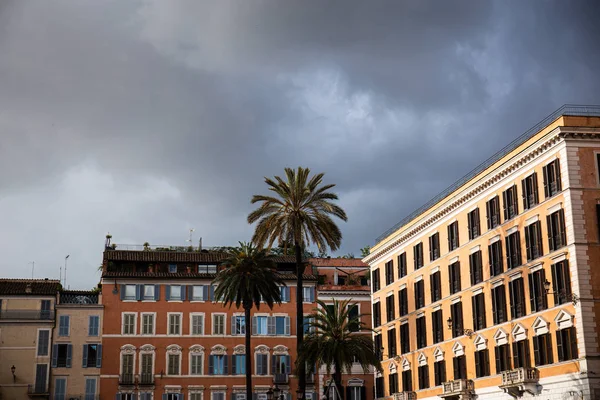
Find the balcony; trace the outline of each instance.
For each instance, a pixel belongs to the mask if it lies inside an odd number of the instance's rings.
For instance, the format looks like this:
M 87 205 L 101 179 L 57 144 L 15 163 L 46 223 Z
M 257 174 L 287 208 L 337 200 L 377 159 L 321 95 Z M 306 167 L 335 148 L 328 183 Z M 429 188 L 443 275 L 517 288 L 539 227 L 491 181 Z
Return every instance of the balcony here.
M 443 392 L 440 397 L 458 397 L 462 399 L 467 399 L 471 397 L 474 393 L 474 384 L 473 380 L 467 379 L 460 379 L 456 380 L 443 382 Z
M 273 380 L 274 384 L 285 384 L 289 383 L 289 375 L 287 374 L 275 373 L 274 376 Z
M 535 368 L 518 368 L 511 370 L 502 372 L 502 383 L 500 386 L 505 392 L 515 398 L 522 397 L 524 392 L 527 392 L 534 396 L 539 393 L 538 383 L 539 379 L 539 371 Z
M 149 386 L 154 385 L 154 375 L 150 373 L 141 373 L 139 377 L 139 385 L 142 386 Z
M 48 388 L 46 384 L 42 384 L 28 385 L 28 389 L 27 394 L 28 392 L 29 397 L 36 398 L 49 398 L 50 393 Z
M 417 399 L 416 394 L 415 392 L 409 391 L 408 391 L 403 392 L 393 393 L 393 400 L 415 400 Z
M 126 386 L 133 386 L 135 383 L 134 374 L 121 374 L 119 377 L 119 385 Z
M 26 310 L 11 309 L 7 310 L 3 310 L 0 314 L 0 320 L 49 320 L 49 321 L 54 319 L 54 311 L 52 310 L 45 311 L 37 310 Z

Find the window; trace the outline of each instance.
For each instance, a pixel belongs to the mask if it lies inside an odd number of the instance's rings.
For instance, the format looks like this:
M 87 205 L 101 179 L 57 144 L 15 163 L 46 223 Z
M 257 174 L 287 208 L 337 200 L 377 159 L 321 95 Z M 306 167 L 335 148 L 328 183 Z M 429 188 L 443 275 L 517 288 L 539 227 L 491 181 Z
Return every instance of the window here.
M 122 326 L 122 334 L 125 335 L 135 335 L 135 324 L 136 314 L 134 313 L 124 313 L 123 315 Z
M 66 400 L 66 378 L 56 378 L 55 381 L 54 399 L 59 400 Z
M 303 302 L 306 302 L 311 303 L 315 302 L 315 288 L 313 287 L 303 287 Z
M 232 374 L 235 375 L 242 375 L 246 373 L 245 362 L 245 355 L 243 354 L 237 354 L 232 356 Z
M 70 330 L 70 317 L 65 315 L 63 315 L 59 317 L 59 331 L 58 336 L 66 337 L 69 336 Z
M 280 289 L 280 294 L 282 303 L 283 302 L 289 302 L 290 300 L 290 288 L 285 286 L 281 286 Z
M 85 400 L 96 400 L 96 390 L 97 382 L 96 378 L 86 378 L 85 381 Z
M 499 240 L 488 246 L 489 255 L 490 271 L 490 276 L 492 277 L 501 274 L 504 270 L 503 265 L 502 246 L 502 242 Z
M 433 261 L 439 258 L 440 254 L 440 247 L 439 234 L 437 231 L 436 233 L 429 237 L 429 261 Z
M 480 250 L 469 255 L 470 273 L 471 281 L 471 285 L 474 285 L 483 281 L 482 264 L 482 254 Z
M 217 273 L 217 265 L 204 265 L 200 264 L 202 265 L 198 265 L 198 273 L 215 274 Z
M 215 335 L 225 335 L 225 314 L 212 314 L 212 334 Z
M 556 331 L 556 339 L 557 343 L 558 357 L 559 361 L 565 361 L 574 359 L 578 358 L 578 354 L 576 333 L 574 327 L 568 328 Z
M 507 268 L 510 269 L 518 267 L 522 264 L 521 252 L 520 233 L 519 231 L 515 231 L 506 237 L 505 241 L 506 243 L 506 250 Z
M 469 239 L 472 240 L 479 236 L 480 234 L 480 223 L 479 208 L 477 208 L 472 211 L 468 213 L 468 223 Z
M 416 319 L 417 337 L 417 349 L 419 349 L 427 346 L 427 336 L 426 323 L 425 316 L 423 316 Z
M 530 356 L 529 343 L 527 339 L 516 342 L 513 342 L 512 346 L 513 354 L 513 360 L 514 368 L 527 368 L 531 366 L 530 360 Z
M 232 319 L 232 330 L 231 334 L 234 335 L 245 335 L 246 324 L 245 323 L 245 316 L 235 315 L 231 317 Z
M 570 301 L 572 293 L 571 288 L 571 284 L 569 267 L 567 259 L 551 265 L 552 279 L 552 284 L 554 296 L 554 304 L 557 305 L 563 304 Z
M 379 327 L 381 324 L 381 307 L 379 302 L 373 304 L 373 321 L 374 327 Z
M 504 217 L 505 221 L 511 219 L 518 214 L 517 188 L 515 184 L 512 187 L 503 192 L 504 213 Z
M 386 285 L 390 285 L 394 280 L 394 276 L 393 269 L 394 271 L 393 265 L 393 261 L 391 260 L 385 264 L 385 271 L 386 281 Z
M 72 349 L 72 344 L 54 344 L 53 346 L 52 363 L 52 367 L 59 367 L 69 368 L 71 367 Z
M 83 344 L 83 357 L 82 364 L 83 368 L 100 368 L 101 366 L 102 345 L 98 344 Z
M 124 300 L 137 300 L 137 294 L 136 285 L 121 285 L 121 299 Z
M 347 389 L 349 393 L 346 398 L 348 400 L 366 400 L 366 387 L 364 386 L 348 386 Z M 316 398 L 314 398 L 310 400 L 319 400 Z
M 531 261 L 540 257 L 543 255 L 542 241 L 541 236 L 541 225 L 539 221 L 538 221 L 525 227 L 526 245 L 527 261 Z
M 452 337 L 455 338 L 459 336 L 462 336 L 463 332 L 463 319 L 462 306 L 462 302 L 459 301 L 451 305 L 452 332 Z
M 397 353 L 396 340 L 396 330 L 394 328 L 387 330 L 388 352 L 388 358 L 396 357 Z
M 418 367 L 418 377 L 419 389 L 425 389 L 429 388 L 430 385 L 429 380 L 429 372 L 428 367 L 427 365 L 423 365 Z
M 256 357 L 256 374 L 259 375 L 267 375 L 268 373 L 268 355 L 266 354 L 257 354 Z
M 414 282 L 415 300 L 415 309 L 417 309 L 421 308 L 425 306 L 425 297 L 424 282 L 425 281 L 421 280 L 415 283 Z
M 185 298 L 185 286 L 177 285 L 167 285 L 166 288 L 166 297 L 167 301 L 183 301 Z
M 155 300 L 155 286 L 153 285 L 143 285 L 143 300 Z
M 404 316 L 408 314 L 408 307 L 407 290 L 405 287 L 398 292 L 399 300 L 399 313 L 401 317 Z
M 287 316 L 274 316 L 276 317 L 272 317 L 275 321 L 275 334 L 278 335 L 290 335 L 290 318 Z
M 168 268 L 169 269 L 169 273 L 177 273 L 177 265 L 175 264 L 170 264 Z
M 227 375 L 227 355 L 209 355 L 209 374 L 214 375 Z
M 493 324 L 499 324 L 507 321 L 506 306 L 506 302 L 505 285 L 500 285 L 492 288 L 492 298 L 493 320 Z
M 168 313 L 169 325 L 168 335 L 180 335 L 181 333 L 181 319 L 182 315 L 180 313 L 174 314 L 176 313 Z
M 395 317 L 395 301 L 394 296 L 393 294 L 386 297 L 386 322 L 394 321 Z
M 445 382 L 446 382 L 446 369 L 445 360 L 440 360 L 442 361 L 438 361 L 434 362 L 434 382 L 435 386 L 443 385 L 441 384 Z
M 154 314 L 147 313 L 143 313 L 141 314 L 142 322 L 142 335 L 153 335 L 155 334 L 154 327 Z
M 476 377 L 484 377 L 490 375 L 489 356 L 489 351 L 486 349 L 478 351 L 474 352 L 475 358 L 475 365 Z
M 133 354 L 121 354 L 121 364 L 122 378 L 121 378 L 124 383 L 134 383 L 133 376 L 134 369 L 133 358 Z
M 379 273 L 379 269 L 376 269 L 372 271 L 372 282 L 373 292 L 379 291 L 380 289 Z
M 349 323 L 348 327 L 350 332 L 356 332 L 360 330 L 360 322 L 359 309 L 357 304 L 353 304 L 348 306 L 348 317 Z
M 190 392 L 189 395 L 189 400 L 203 400 L 202 397 L 202 392 Z M 152 400 L 150 397 L 146 400 Z M 143 400 L 145 399 L 141 399 L 139 400 Z
M 461 355 L 453 358 L 453 360 L 454 380 L 463 379 L 467 379 L 467 375 L 466 370 L 467 372 L 466 363 L 466 357 L 465 355 Z
M 89 316 L 88 329 L 88 336 L 98 336 L 99 334 L 99 316 Z
M 208 299 L 208 286 L 206 285 L 195 285 L 190 288 L 191 294 L 191 301 L 207 301 Z
M 525 210 L 529 209 L 538 204 L 539 203 L 538 196 L 537 175 L 538 174 L 534 173 L 522 180 L 522 186 L 523 206 Z
M 203 371 L 202 370 L 202 361 L 203 355 L 199 354 L 192 354 L 190 357 L 190 374 L 193 375 L 202 375 Z
M 374 336 L 374 348 L 379 360 L 381 361 L 383 360 L 382 343 L 382 338 L 381 334 L 377 334 L 375 335 Z
M 254 316 L 253 325 L 253 334 L 260 335 L 267 335 L 268 333 L 268 317 L 266 316 Z
M 315 327 L 311 324 L 314 323 L 314 318 L 310 317 L 311 316 L 304 315 L 303 320 L 303 329 L 304 335 L 306 335 L 315 331 Z
M 539 335 L 533 338 L 534 354 L 534 361 L 536 366 L 551 364 L 553 363 L 553 351 L 551 337 L 549 333 L 545 334 Z
M 179 375 L 180 373 L 180 355 L 178 354 L 169 354 L 168 357 L 168 370 L 167 375 Z
M 511 281 L 509 284 L 510 306 L 511 310 L 511 318 L 514 319 L 519 318 L 525 315 L 525 298 L 524 289 L 523 278 L 519 278 Z
M 419 243 L 413 247 L 414 259 L 414 269 L 416 270 L 424 266 L 423 259 L 423 246 L 422 242 L 420 243 Z
M 143 353 L 141 355 L 141 370 L 140 383 L 153 383 L 153 354 Z
M 461 262 L 457 261 L 449 265 L 449 276 L 450 290 L 450 294 L 458 293 L 461 289 L 461 280 L 460 267 L 460 263 Z
M 226 400 L 225 396 L 225 392 L 212 392 L 211 395 L 211 400 Z M 172 399 L 168 399 L 166 400 L 170 400 Z M 178 400 L 180 399 L 175 399 Z
M 49 300 L 41 300 L 40 319 L 51 319 L 51 308 L 50 310 L 51 305 L 51 301 Z M 2 302 L 0 299 L 0 307 L 1 309 Z
M 35 383 L 35 387 L 34 385 L 35 392 L 40 393 L 45 393 L 47 386 L 48 364 L 36 364 Z
M 485 300 L 483 292 L 472 297 L 473 322 L 473 329 L 475 330 L 486 329 L 486 319 Z
M 190 322 L 191 335 L 196 335 L 196 336 L 205 334 L 204 333 L 204 315 L 200 314 L 191 314 L 191 324 Z
M 407 262 L 406 253 L 404 252 L 398 256 L 398 277 L 401 278 L 407 275 Z
M 410 345 L 409 324 L 407 323 L 400 325 L 400 340 L 401 354 L 404 354 L 410 352 Z
M 500 225 L 500 212 L 499 197 L 497 196 L 487 202 L 486 205 L 487 217 L 487 221 L 488 231 Z
M 441 273 L 438 271 L 433 274 L 430 276 L 431 302 L 435 302 L 441 299 Z
M 402 381 L 403 391 L 408 392 L 412 392 L 413 390 L 412 379 L 412 375 L 411 370 L 407 370 L 402 372 Z
M 37 356 L 48 356 L 49 354 L 49 337 L 50 331 L 48 330 L 39 330 L 38 332 L 37 351 Z
M 459 247 L 459 238 L 458 221 L 454 222 L 448 226 L 448 245 L 449 251 L 451 251 Z
M 388 376 L 389 391 L 390 395 L 395 394 L 393 393 L 398 393 L 398 375 L 397 373 L 393 373 Z
M 548 198 L 553 196 L 562 190 L 561 183 L 561 177 L 559 159 L 557 159 L 552 162 L 546 165 L 543 169 L 544 187 L 545 197 Z
M 545 277 L 545 271 L 541 269 L 534 272 L 529 275 L 529 285 L 530 297 L 531 313 L 541 311 L 547 309 L 547 295 L 544 287 Z
M 561 209 L 547 216 L 548 241 L 549 243 L 549 251 L 554 251 L 566 245 L 566 237 L 564 217 L 564 211 L 565 210 Z
M 505 345 L 500 345 L 495 347 L 495 355 L 496 369 L 496 373 L 499 374 L 504 371 L 507 371 L 511 369 L 510 352 L 510 348 L 508 344 L 503 344 Z
M 444 324 L 442 316 L 442 310 L 440 309 L 433 312 L 432 317 L 433 343 L 435 344 L 443 341 L 444 339 L 443 334 Z
M 375 380 L 375 397 L 377 398 L 381 398 L 385 397 L 384 392 L 384 378 L 382 377 L 377 377 Z

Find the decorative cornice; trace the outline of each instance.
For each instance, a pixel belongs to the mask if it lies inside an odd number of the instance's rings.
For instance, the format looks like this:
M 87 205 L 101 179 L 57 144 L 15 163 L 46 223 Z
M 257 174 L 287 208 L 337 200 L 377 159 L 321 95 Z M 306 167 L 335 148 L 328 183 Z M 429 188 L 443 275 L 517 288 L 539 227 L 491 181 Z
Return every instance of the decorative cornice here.
M 242 344 L 235 346 L 233 350 L 233 354 L 245 354 L 245 345 L 240 345 Z
M 288 355 L 288 349 L 286 346 L 282 345 L 278 345 L 273 348 L 273 355 Z
M 268 354 L 270 349 L 268 346 L 264 345 L 260 345 L 255 348 L 255 353 L 262 354 Z
M 195 344 L 189 347 L 189 351 L 193 354 L 203 354 L 205 349 L 204 347 L 198 344 Z
M 225 346 L 218 344 L 211 348 L 211 355 L 226 355 L 227 348 Z

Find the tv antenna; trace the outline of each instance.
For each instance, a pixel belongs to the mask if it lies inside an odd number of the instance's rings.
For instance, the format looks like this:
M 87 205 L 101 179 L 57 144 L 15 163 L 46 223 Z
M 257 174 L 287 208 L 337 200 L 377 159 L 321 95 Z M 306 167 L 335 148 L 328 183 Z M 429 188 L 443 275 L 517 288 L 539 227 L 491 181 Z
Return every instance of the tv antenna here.
M 189 239 L 186 240 L 186 243 L 187 241 L 189 246 L 193 246 L 193 245 L 192 239 L 193 233 L 195 230 L 194 228 L 190 228 L 189 231 Z

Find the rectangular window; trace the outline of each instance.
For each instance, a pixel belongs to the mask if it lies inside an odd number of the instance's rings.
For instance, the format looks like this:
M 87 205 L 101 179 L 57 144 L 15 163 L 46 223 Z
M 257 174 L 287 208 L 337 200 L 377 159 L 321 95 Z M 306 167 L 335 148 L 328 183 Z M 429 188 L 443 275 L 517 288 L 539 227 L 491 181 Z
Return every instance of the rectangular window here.
M 181 314 L 169 314 L 169 335 L 180 335 L 181 333 Z
M 143 300 L 155 300 L 155 286 L 153 285 L 143 285 Z
M 467 373 L 466 375 L 467 370 L 466 363 L 466 357 L 467 356 L 463 355 L 462 356 L 458 356 L 453 358 L 453 360 L 454 380 L 465 379 L 467 379 Z
M 48 356 L 49 354 L 49 337 L 50 331 L 48 330 L 40 330 L 38 331 L 37 352 L 37 356 Z
M 511 219 L 518 214 L 517 186 L 513 185 L 512 187 L 503 192 L 504 214 L 504 220 L 506 221 Z
M 564 260 L 551 265 L 552 279 L 552 284 L 554 296 L 554 304 L 557 305 L 563 304 L 571 301 L 572 296 L 570 274 L 568 260 Z
M 442 361 L 438 361 L 434 362 L 434 380 L 435 386 L 438 386 L 447 381 L 446 376 L 446 369 L 445 360 L 440 360 Z
M 500 274 L 504 272 L 502 249 L 502 242 L 499 240 L 488 246 L 489 255 L 490 271 L 490 276 L 492 277 Z
M 87 400 L 96 400 L 96 390 L 97 382 L 96 378 L 86 378 L 85 381 L 85 395 L 84 399 Z
M 349 305 L 348 308 L 348 318 L 349 322 L 348 327 L 351 332 L 355 332 L 359 331 L 361 326 L 360 321 L 359 309 L 357 304 L 353 304 L 355 305 Z
M 482 254 L 480 250 L 469 255 L 470 271 L 471 281 L 471 285 L 477 284 L 483 281 L 482 262 Z
M 189 400 L 202 400 L 202 393 L 200 392 L 190 392 L 189 395 Z M 147 400 L 152 400 L 152 398 L 150 396 Z M 146 399 L 139 399 L 141 400 L 145 400 Z
M 224 392 L 211 392 L 211 400 L 226 400 L 226 393 Z M 176 400 L 174 399 L 165 399 L 168 400 Z M 257 400 L 260 400 L 258 398 L 257 396 Z M 178 398 L 177 400 L 179 400 Z
M 141 354 L 141 371 L 140 382 L 145 383 L 153 383 L 153 354 Z
M 425 389 L 429 388 L 430 385 L 429 380 L 429 374 L 428 365 L 418 366 L 418 377 L 419 389 Z
M 398 277 L 401 278 L 407 275 L 407 263 L 406 252 L 404 252 L 398 256 Z
M 142 320 L 142 335 L 151 335 L 155 334 L 154 327 L 154 314 L 143 313 L 141 314 Z
M 386 322 L 394 321 L 395 317 L 395 301 L 394 296 L 393 294 L 386 297 Z
M 394 328 L 387 330 L 388 352 L 388 358 L 396 357 L 397 353 L 396 340 L 396 330 Z
M 303 287 L 303 302 L 306 303 L 313 303 L 315 300 L 315 288 L 313 287 Z M 377 270 L 378 288 L 379 286 L 379 270 Z
M 135 335 L 135 320 L 136 314 L 132 313 L 124 313 L 123 316 L 122 334 L 125 335 Z
M 531 261 L 540 257 L 543 255 L 542 241 L 541 234 L 541 227 L 540 220 L 525 227 L 526 247 L 527 261 Z
M 54 399 L 57 400 L 66 400 L 66 378 L 56 378 L 55 381 Z
M 463 319 L 462 306 L 462 302 L 459 301 L 451 305 L 452 332 L 452 337 L 455 338 L 463 335 Z
M 202 370 L 202 355 L 192 354 L 190 360 L 191 365 L 191 369 L 190 371 L 191 375 L 202 375 L 203 371 Z
M 549 245 L 549 251 L 554 251 L 566 245 L 566 235 L 564 217 L 564 211 L 565 210 L 561 209 L 547 216 L 548 241 Z
M 469 239 L 472 240 L 479 236 L 480 234 L 480 223 L 479 208 L 477 208 L 472 211 L 468 213 L 468 223 Z
M 423 246 L 422 242 L 420 243 L 419 243 L 413 247 L 414 261 L 414 269 L 416 270 L 424 266 L 423 257 Z
M 440 254 L 440 247 L 439 234 L 437 231 L 436 233 L 429 237 L 429 261 L 433 261 L 439 258 Z
M 534 336 L 533 340 L 534 352 L 534 361 L 536 366 L 551 364 L 553 363 L 553 351 L 551 337 L 549 333 L 540 335 Z
M 435 302 L 441 299 L 442 296 L 441 291 L 441 273 L 438 271 L 431 275 L 430 276 L 431 302 Z
M 417 309 L 421 308 L 425 306 L 425 298 L 424 281 L 422 280 L 415 283 L 414 282 L 415 300 L 415 309 Z
M 168 370 L 167 375 L 178 375 L 180 374 L 180 370 L 179 366 L 180 362 L 180 355 L 178 354 L 169 354 L 168 357 Z
M 552 162 L 546 165 L 543 169 L 544 187 L 545 197 L 548 198 L 553 196 L 562 190 L 560 168 L 559 159 L 557 159 Z
M 384 378 L 382 377 L 378 377 L 376 378 L 375 379 L 375 397 L 377 398 L 381 398 L 385 397 L 384 390 Z
M 444 327 L 444 323 L 442 315 L 442 309 L 432 312 L 432 320 L 433 340 L 433 344 L 438 343 L 444 341 L 443 333 Z
M 490 200 L 486 203 L 487 219 L 487 224 L 488 230 L 494 229 L 496 227 L 501 224 L 500 217 L 500 210 L 499 197 L 497 196 Z
M 541 269 L 529 274 L 529 287 L 530 297 L 531 313 L 536 312 L 544 310 L 548 308 L 547 301 L 547 296 L 544 285 L 545 279 L 545 271 Z
M 506 250 L 507 268 L 510 269 L 515 268 L 521 265 L 522 263 L 521 251 L 520 232 L 516 231 L 506 237 L 505 241 L 506 245 Z
M 530 359 L 529 341 L 527 339 L 512 343 L 513 359 L 513 364 L 515 369 L 518 368 L 528 368 L 531 366 Z
M 448 245 L 449 251 L 453 251 L 455 249 L 459 247 L 459 238 L 458 221 L 456 221 L 451 224 L 447 227 L 448 233 Z
M 290 335 L 290 318 L 286 316 L 274 316 L 276 317 L 272 317 L 275 321 L 275 334 L 278 335 Z
M 84 344 L 83 347 L 83 368 L 101 368 L 101 363 L 102 345 L 100 344 Z
M 399 313 L 401 317 L 407 315 L 408 313 L 408 298 L 407 289 L 405 288 L 398 292 L 399 298 Z
M 291 374 L 291 361 L 289 355 L 273 355 L 272 358 L 272 373 L 277 374 Z
M 484 350 L 477 351 L 473 354 L 475 354 L 475 365 L 476 377 L 482 377 L 489 376 L 490 374 L 489 357 L 489 353 L 488 348 Z
M 507 321 L 506 304 L 506 300 L 505 285 L 500 285 L 492 288 L 492 298 L 493 320 L 494 324 L 499 324 Z
M 72 348 L 72 344 L 55 344 L 53 347 L 53 356 L 52 354 L 53 359 L 52 366 L 60 368 L 71 368 Z
M 389 285 L 393 283 L 394 279 L 394 273 L 393 260 L 389 260 L 385 265 L 385 267 L 386 285 Z
M 180 285 L 169 285 L 171 286 L 166 286 L 167 290 L 167 300 L 170 301 L 180 301 L 184 300 L 185 297 L 184 293 L 184 289 L 185 288 Z
M 88 336 L 98 336 L 99 334 L 99 323 L 100 317 L 98 316 L 89 316 L 88 327 Z
M 411 370 L 407 370 L 402 372 L 402 383 L 403 391 L 408 392 L 412 392 L 413 390 L 412 378 L 412 374 Z
M 409 324 L 407 323 L 400 325 L 400 340 L 401 354 L 409 353 L 410 351 L 410 345 Z
M 573 327 L 568 328 L 556 331 L 556 336 L 558 355 L 558 359 L 560 362 L 578 358 L 577 340 L 575 328 Z
M 379 302 L 373 304 L 373 321 L 374 327 L 379 327 L 381 324 L 381 306 Z
M 377 334 L 375 335 L 374 336 L 374 348 L 379 360 L 381 361 L 383 360 L 382 343 L 382 338 L 381 334 Z
M 137 300 L 137 294 L 136 285 L 122 285 L 122 287 L 124 287 L 123 295 L 122 296 L 122 300 Z
M 69 336 L 70 332 L 70 317 L 66 315 L 63 315 L 59 317 L 59 331 L 58 336 L 65 337 Z
M 510 303 L 511 313 L 511 318 L 514 319 L 519 318 L 525 315 L 525 298 L 523 278 L 518 278 L 510 281 L 509 286 Z
M 225 315 L 221 314 L 212 314 L 212 334 L 215 335 L 225 335 Z M 266 316 L 265 318 L 265 326 L 266 324 Z
M 245 321 L 245 316 L 235 315 L 231 317 L 232 319 L 232 330 L 231 334 L 234 335 L 245 335 L 245 330 L 246 326 Z
M 199 266 L 198 264 L 198 273 L 212 274 L 216 274 L 217 272 L 217 265 L 204 265 L 200 264 Z
M 508 344 L 503 345 L 495 346 L 495 351 L 496 373 L 499 374 L 504 371 L 507 371 L 511 369 L 511 361 L 510 348 Z
M 483 293 L 480 293 L 472 297 L 473 322 L 473 329 L 475 330 L 486 329 L 486 318 L 485 299 Z
M 266 354 L 256 354 L 256 374 L 259 375 L 267 375 L 268 373 L 268 355 Z
M 380 290 L 379 271 L 379 269 L 376 269 L 372 271 L 372 284 L 373 292 L 376 292 Z
M 388 387 L 390 395 L 395 394 L 393 393 L 398 393 L 398 375 L 397 373 L 393 373 L 388 376 L 388 381 L 389 387 Z
M 51 301 L 49 300 L 41 300 L 41 306 L 40 319 L 51 319 Z M 0 309 L 1 307 L 2 302 L 0 299 Z
M 461 262 L 457 261 L 449 265 L 449 276 L 450 290 L 450 294 L 458 293 L 461 289 L 461 280 L 460 267 L 460 263 Z
M 191 301 L 204 301 L 208 300 L 208 286 L 206 285 L 195 285 L 191 287 Z
M 284 302 L 290 302 L 290 287 L 284 286 L 280 286 L 280 291 L 281 301 Z M 342 283 L 337 282 L 340 284 L 346 284 L 344 283 L 346 282 Z
M 196 335 L 194 336 L 203 335 L 204 333 L 204 315 L 198 314 L 192 314 L 191 317 L 191 335 Z
M 419 349 L 427 346 L 427 333 L 425 316 L 423 316 L 416 319 L 417 337 L 417 349 Z
M 235 375 L 243 375 L 246 373 L 245 362 L 245 356 L 244 354 L 241 354 L 237 355 L 233 355 L 232 358 L 232 374 Z
M 36 393 L 45 393 L 47 389 L 48 364 L 36 364 L 35 384 L 34 389 Z
M 522 180 L 522 186 L 523 206 L 525 210 L 529 209 L 538 204 L 539 202 L 538 197 L 538 193 L 537 174 L 533 172 L 533 174 L 529 176 Z
M 177 273 L 177 265 L 175 264 L 169 264 L 168 269 L 169 267 L 169 273 Z

